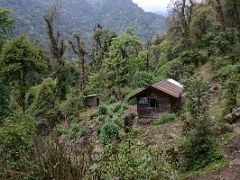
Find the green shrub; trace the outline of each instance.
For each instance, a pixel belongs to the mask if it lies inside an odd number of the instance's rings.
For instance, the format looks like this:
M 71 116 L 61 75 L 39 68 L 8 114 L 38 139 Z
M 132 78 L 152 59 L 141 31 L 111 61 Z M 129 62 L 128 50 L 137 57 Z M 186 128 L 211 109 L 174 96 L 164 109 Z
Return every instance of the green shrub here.
M 128 109 L 128 106 L 125 104 L 122 105 L 122 110 L 124 111 Z
M 103 125 L 100 130 L 100 141 L 103 145 L 107 145 L 105 144 L 109 143 L 115 139 L 119 134 L 120 127 L 114 122 L 113 121 L 109 121 L 104 124 Z
M 168 113 L 166 114 L 165 114 L 160 117 L 160 119 L 153 121 L 153 125 L 157 125 L 155 126 L 164 124 L 175 121 L 176 119 L 176 115 L 172 113 Z
M 30 106 L 28 107 L 28 111 L 35 117 L 37 128 L 39 133 L 46 132 L 50 132 L 57 122 L 59 118 L 59 112 L 58 108 L 56 104 L 55 91 L 55 82 L 52 78 L 47 78 L 39 85 L 34 88 L 34 90 L 30 90 L 29 95 L 27 100 Z M 33 92 L 37 93 L 34 96 Z
M 225 99 L 225 104 L 224 109 L 222 113 L 223 118 L 224 117 L 231 112 L 233 108 L 237 105 L 237 97 L 238 83 L 233 81 L 227 81 L 225 87 L 227 91 L 226 90 Z
M 136 72 L 134 76 L 133 77 L 133 87 L 138 88 L 147 87 L 151 85 L 154 81 L 154 77 L 153 74 L 150 73 L 145 71 L 140 71 L 142 72 Z
M 224 81 L 230 78 L 235 74 L 236 74 L 240 73 L 240 65 L 227 65 L 229 66 L 225 66 L 220 69 L 217 73 L 219 78 Z
M 112 110 L 111 112 L 109 109 L 108 114 L 109 118 L 113 118 L 114 114 Z
M 77 124 L 72 124 L 70 130 L 68 134 L 68 138 L 72 140 L 72 139 L 76 139 L 78 137 L 83 137 L 87 135 L 87 130 L 83 128 L 79 127 L 81 126 Z
M 125 133 L 127 133 L 131 132 L 134 122 L 134 120 L 136 116 L 136 114 L 134 113 L 131 113 L 127 114 L 124 118 L 124 129 Z
M 184 123 L 182 143 L 179 155 L 179 166 L 180 170 L 185 171 L 195 170 L 201 168 L 205 167 L 210 162 L 214 161 L 213 156 L 214 147 L 216 142 L 215 134 L 216 134 L 215 122 L 211 119 L 208 110 L 209 110 L 210 96 L 208 89 L 209 89 L 207 83 L 202 80 L 195 77 L 190 78 L 186 80 L 185 84 L 186 96 L 185 106 L 184 109 L 186 113 L 182 115 L 184 119 Z
M 109 115 L 110 117 L 113 116 L 112 112 L 110 112 L 105 104 L 101 104 L 103 105 L 100 105 L 98 109 L 95 113 L 91 115 L 91 119 L 96 119 L 98 121 L 103 121 L 105 119 L 106 115 Z
M 108 109 L 106 105 L 104 104 L 103 104 L 99 106 L 98 111 L 98 115 L 107 115 L 108 111 Z
M 115 103 L 117 102 L 117 98 L 113 95 L 112 95 L 109 100 L 110 104 Z
M 0 125 L 4 116 L 5 118 L 10 112 L 9 102 L 10 98 L 10 88 L 2 83 L 0 79 L 0 103 L 1 101 L 0 106 Z
M 66 133 L 67 132 L 63 124 L 58 124 L 57 126 L 56 124 L 55 130 L 58 136 L 60 136 Z
M 76 117 L 78 116 L 81 109 L 83 109 L 84 105 L 83 104 L 83 97 L 80 91 L 81 90 L 76 89 L 72 89 L 68 95 L 67 93 L 67 97 L 65 101 L 60 104 L 60 108 L 59 108 L 63 114 L 63 115 L 68 117 L 72 116 Z
M 119 104 L 115 106 L 112 111 L 114 112 L 112 113 L 116 113 L 120 112 L 120 111 L 122 107 L 122 106 L 123 105 Z
M 104 115 L 99 115 L 95 118 L 97 121 L 101 121 L 100 122 L 104 121 L 105 117 Z
M 126 180 L 129 179 L 133 180 L 138 179 L 150 179 L 154 180 L 161 179 L 176 179 L 176 173 L 170 165 L 166 162 L 165 158 L 165 154 L 154 146 L 146 145 L 147 144 L 141 145 L 137 145 L 137 139 L 136 142 L 133 136 L 129 138 L 123 139 L 122 143 L 117 143 L 109 144 L 103 148 L 104 152 L 104 156 L 101 156 L 91 168 L 92 173 L 100 179 L 122 179 Z M 111 163 L 108 161 L 111 160 Z
M 123 128 L 124 127 L 124 123 L 122 118 L 116 118 L 112 120 L 114 121 L 113 122 L 117 124 L 120 128 Z
M 187 50 L 182 52 L 180 56 L 180 60 L 186 65 L 193 64 L 197 67 L 198 66 L 205 63 L 208 57 L 207 51 L 205 50 L 193 49 L 195 50 Z
M 172 78 L 178 80 L 179 77 L 183 70 L 182 68 L 178 69 L 175 68 L 178 67 L 182 67 L 182 62 L 178 59 L 174 59 L 176 60 L 173 60 L 169 62 L 162 66 L 158 67 L 157 66 L 156 76 L 157 76 L 156 80 L 158 81 L 162 80 L 166 78 Z
M 34 157 L 32 156 L 31 145 L 31 138 L 35 133 L 35 123 L 33 118 L 27 114 L 20 112 L 16 112 L 9 117 L 4 119 L 4 125 L 0 129 L 0 155 L 1 153 L 0 162 L 0 179 L 9 179 L 14 172 L 20 172 L 29 174 L 30 170 L 29 163 L 34 163 Z M 6 172 L 6 168 L 12 171 Z M 18 177 L 21 179 L 23 178 Z

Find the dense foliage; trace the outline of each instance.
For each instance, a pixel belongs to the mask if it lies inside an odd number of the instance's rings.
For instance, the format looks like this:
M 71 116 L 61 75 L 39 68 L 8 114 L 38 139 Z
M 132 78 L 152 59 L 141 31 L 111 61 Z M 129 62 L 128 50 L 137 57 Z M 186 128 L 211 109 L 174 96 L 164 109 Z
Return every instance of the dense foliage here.
M 70 36 L 73 29 L 81 27 L 81 29 L 87 32 L 89 37 L 91 32 L 95 26 L 99 23 L 103 24 L 107 28 L 117 32 L 123 32 L 126 28 L 131 27 L 135 29 L 137 34 L 145 41 L 152 36 L 158 33 L 163 33 L 165 30 L 165 17 L 151 13 L 145 12 L 130 0 L 124 0 L 119 1 L 109 0 L 99 0 L 95 1 L 89 0 L 73 0 L 71 1 L 65 0 L 60 2 L 62 7 L 64 7 L 62 11 L 62 18 L 58 20 L 58 25 L 63 31 L 66 35 Z M 23 0 L 20 0 L 16 2 L 13 0 L 4 0 L 0 2 L 0 7 L 5 7 L 11 9 L 13 13 L 16 18 L 17 27 L 14 34 L 25 33 L 32 39 L 42 40 L 43 37 L 45 37 L 42 32 L 44 32 L 44 23 L 42 17 L 44 11 L 49 3 L 53 3 L 55 1 L 43 0 L 32 0 L 27 2 Z

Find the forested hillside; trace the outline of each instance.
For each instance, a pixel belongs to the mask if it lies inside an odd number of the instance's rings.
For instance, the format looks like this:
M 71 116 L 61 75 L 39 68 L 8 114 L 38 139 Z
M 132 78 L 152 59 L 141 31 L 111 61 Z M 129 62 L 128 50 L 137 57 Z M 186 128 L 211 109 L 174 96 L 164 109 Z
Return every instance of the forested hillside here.
M 27 31 L 32 18 L 36 20 L 33 16 L 22 16 L 16 11 L 0 7 L 0 179 L 44 179 L 69 180 L 107 179 L 136 180 L 140 179 L 163 180 L 193 179 L 206 180 L 219 179 L 240 180 L 240 53 L 240 2 L 236 0 L 205 0 L 201 1 L 185 0 L 176 0 L 172 2 L 170 13 L 167 18 L 165 35 L 156 34 L 145 42 L 136 34 L 140 27 L 123 29 L 119 20 L 127 24 L 132 17 L 126 13 L 129 7 L 133 16 L 137 15 L 147 23 L 154 23 L 154 18 L 146 19 L 141 16 L 141 10 L 127 0 L 116 1 L 114 6 L 110 0 L 98 1 L 85 1 L 85 5 L 96 10 L 83 13 L 84 17 L 81 21 L 91 28 L 92 12 L 98 12 L 108 22 L 110 27 L 118 28 L 117 32 L 98 23 L 90 35 L 83 25 L 77 23 L 77 29 L 67 24 L 76 23 L 72 18 L 64 19 L 65 13 L 70 11 L 74 14 L 80 13 L 74 0 L 62 5 L 54 3 L 43 12 L 36 10 L 41 0 L 32 2 L 18 1 L 18 5 L 29 7 L 20 11 L 40 13 L 43 18 L 32 27 L 32 34 L 39 33 L 47 45 L 40 45 L 34 35 L 30 38 L 24 35 L 13 36 L 11 32 Z M 139 119 L 137 107 L 149 104 L 154 111 L 169 95 L 164 87 L 160 90 L 164 97 L 161 102 L 151 101 L 149 97 L 130 98 L 155 83 L 163 82 L 175 82 L 179 96 L 171 97 L 173 101 L 180 100 L 175 112 L 170 103 L 167 111 L 152 119 Z M 87 98 L 97 97 L 100 103 L 99 107 L 89 108 L 85 104 Z M 65 56 L 68 51 L 74 54 L 77 61 L 71 61 Z M 61 32 L 63 26 L 72 34 L 67 37 Z M 87 47 L 86 36 L 92 40 L 91 49 Z M 22 19 L 24 26 L 13 19 Z M 47 5 L 46 1 L 41 1 L 42 8 Z M 145 31 L 153 33 L 151 28 Z M 123 10 L 126 14 L 116 12 Z M 14 2 L 10 0 L 1 3 Z M 175 95 L 176 89 L 171 89 Z
M 163 34 L 165 30 L 165 17 L 151 13 L 147 13 L 145 12 L 130 0 L 123 0 L 119 1 L 111 0 L 96 0 L 98 1 L 90 0 L 62 0 L 58 2 L 63 7 L 62 9 L 61 16 L 57 24 L 60 28 L 61 32 L 68 36 L 71 34 L 72 30 L 80 28 L 90 36 L 91 33 L 94 27 L 99 23 L 104 26 L 104 27 L 113 31 L 121 33 L 128 28 L 133 28 L 142 40 L 146 40 L 158 33 Z M 14 30 L 15 34 L 24 33 L 32 39 L 36 39 L 41 40 L 44 36 L 44 22 L 42 16 L 48 5 L 54 2 L 53 0 L 17 0 L 19 1 L 11 0 L 0 1 L 0 7 L 6 7 L 12 10 L 13 15 L 16 19 L 16 26 L 19 27 Z

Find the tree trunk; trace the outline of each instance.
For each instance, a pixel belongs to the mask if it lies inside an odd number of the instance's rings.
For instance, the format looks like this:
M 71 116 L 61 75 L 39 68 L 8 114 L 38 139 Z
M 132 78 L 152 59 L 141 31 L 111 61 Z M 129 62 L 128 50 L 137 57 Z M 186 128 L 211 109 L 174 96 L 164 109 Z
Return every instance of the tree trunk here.
M 149 55 L 147 51 L 147 58 L 146 56 L 147 64 L 147 70 L 148 72 L 150 68 L 148 67 L 150 66 L 149 63 Z
M 220 20 L 222 30 L 225 31 L 226 27 L 225 19 L 224 16 L 223 9 L 221 3 L 221 1 L 220 0 L 216 0 L 217 5 L 216 9 L 219 17 L 219 22 Z
M 85 54 L 82 54 L 81 66 L 82 68 L 82 87 L 84 90 L 85 86 L 85 56 L 84 58 Z
M 189 38 L 189 27 L 190 19 L 188 20 L 187 18 L 189 17 L 186 17 L 186 0 L 182 0 L 181 15 L 181 19 L 183 31 L 183 36 L 185 44 L 185 48 L 188 49 L 190 45 Z M 191 12 L 190 13 L 191 15 Z
M 239 8 L 237 4 L 237 0 L 232 0 L 233 3 L 232 4 L 233 8 L 232 6 L 233 10 L 234 13 L 236 26 L 238 30 L 238 36 L 240 40 L 240 19 L 239 12 L 238 8 Z

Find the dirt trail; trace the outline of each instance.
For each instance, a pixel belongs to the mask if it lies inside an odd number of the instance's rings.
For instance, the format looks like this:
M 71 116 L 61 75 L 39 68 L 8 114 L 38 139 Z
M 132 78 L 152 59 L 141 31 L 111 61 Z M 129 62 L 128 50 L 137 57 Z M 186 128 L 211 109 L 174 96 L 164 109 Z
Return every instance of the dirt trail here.
M 240 124 L 238 124 L 234 126 L 234 130 L 237 134 L 226 146 L 224 151 L 224 155 L 225 159 L 229 161 L 228 165 L 218 170 L 211 173 L 206 174 L 206 175 L 195 177 L 190 178 L 190 179 L 195 180 L 240 180 Z
M 139 140 L 143 142 L 141 143 L 149 143 L 154 144 L 159 147 L 163 147 L 166 143 L 167 138 L 168 139 L 177 140 L 180 136 L 182 128 L 182 123 L 178 122 L 173 122 L 175 123 L 170 123 L 163 125 L 159 126 L 143 125 L 138 125 L 140 124 L 135 125 L 134 129 L 139 130 L 137 131 L 141 132 L 142 136 Z

